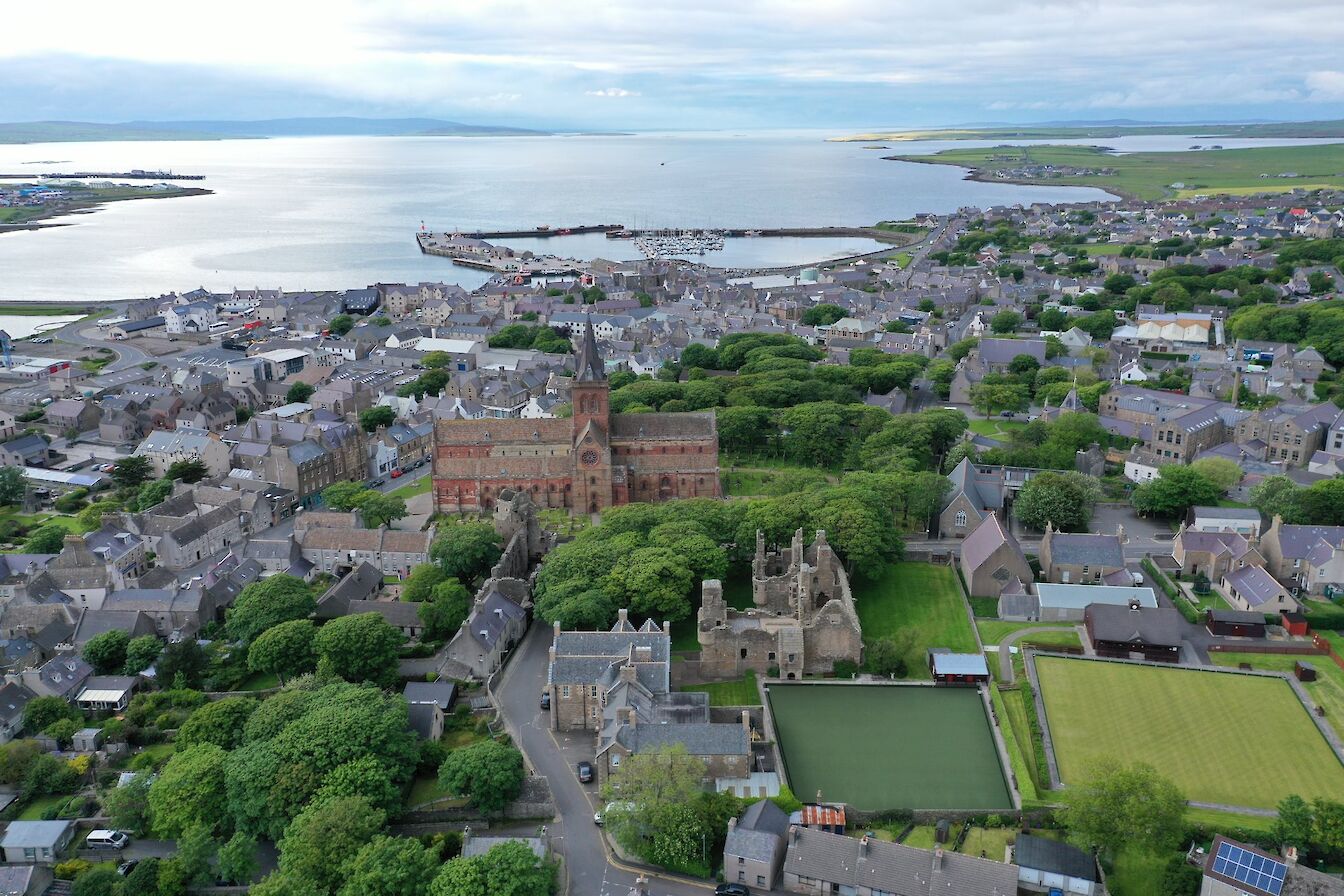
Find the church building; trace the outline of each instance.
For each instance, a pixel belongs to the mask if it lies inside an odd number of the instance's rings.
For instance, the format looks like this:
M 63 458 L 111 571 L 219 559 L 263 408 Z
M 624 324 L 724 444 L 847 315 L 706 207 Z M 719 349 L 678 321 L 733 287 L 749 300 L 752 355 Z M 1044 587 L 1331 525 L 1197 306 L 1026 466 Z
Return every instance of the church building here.
M 632 502 L 655 502 L 677 498 L 722 496 L 718 474 L 718 438 L 713 412 L 612 414 L 609 407 L 610 387 L 590 322 L 585 327 L 571 393 L 573 412 L 571 418 L 450 420 L 436 421 L 433 470 L 435 509 L 445 513 L 489 511 L 494 507 L 502 490 L 526 491 L 537 505 L 590 513 Z

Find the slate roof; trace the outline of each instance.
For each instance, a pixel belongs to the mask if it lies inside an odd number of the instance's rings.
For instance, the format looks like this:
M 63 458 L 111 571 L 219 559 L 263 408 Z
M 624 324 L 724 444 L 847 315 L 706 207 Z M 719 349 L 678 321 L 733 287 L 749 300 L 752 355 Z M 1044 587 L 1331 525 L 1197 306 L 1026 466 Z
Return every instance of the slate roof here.
M 1018 833 L 1013 852 L 1015 862 L 1020 867 L 1064 875 L 1069 877 L 1090 881 L 1098 881 L 1096 863 L 1085 851 L 1066 843 L 1022 833 Z
M 1228 585 L 1252 607 L 1260 606 L 1279 597 L 1286 589 L 1262 568 L 1257 566 L 1247 566 L 1230 572 L 1223 576 Z
M 1125 567 L 1122 548 L 1118 536 L 1099 534 L 1078 534 L 1050 532 L 1050 558 L 1052 563 L 1057 564 Z
M 424 703 L 435 703 L 445 712 L 450 708 L 456 697 L 456 686 L 454 682 L 440 680 L 432 682 L 416 681 L 411 681 L 406 684 L 403 690 L 403 695 L 409 704 Z
M 1107 586 L 1072 584 L 1037 583 L 1036 588 L 1041 606 L 1075 609 L 1082 609 L 1092 604 L 1102 603 L 1124 606 L 1132 599 L 1138 599 L 1144 607 L 1158 607 L 1154 592 L 1150 587 L 1130 586 Z
M 730 755 L 746 755 L 751 751 L 747 732 L 740 723 L 705 723 L 639 724 L 622 726 L 617 733 L 616 740 L 633 752 L 653 750 L 661 746 L 682 744 L 690 754 L 701 756 Z
M 784 837 L 788 829 L 788 816 L 770 800 L 764 799 L 752 804 L 746 809 L 732 830 L 727 833 L 724 850 L 725 855 L 741 857 L 771 865 L 776 855 L 784 848 Z
M 1320 541 L 1325 541 L 1332 545 L 1338 545 L 1344 541 L 1344 526 L 1280 525 L 1279 530 L 1279 543 L 1283 556 L 1290 559 L 1305 557 Z
M 1020 556 L 1024 565 L 1026 561 L 1021 549 L 1015 538 L 1000 523 L 997 514 L 990 514 L 962 541 L 961 554 L 963 564 L 967 569 L 974 570 L 984 563 L 995 550 L 1006 544 L 1011 545 L 1014 553 Z
M 713 437 L 717 431 L 713 413 L 703 412 L 671 413 L 611 414 L 611 438 L 620 439 L 688 439 Z
M 870 839 L 866 845 L 859 839 L 810 828 L 795 828 L 790 833 L 784 872 L 849 887 L 863 887 L 911 896 L 936 893 L 942 896 L 1016 896 L 1018 873 L 1017 866 L 950 852 L 943 852 L 939 868 L 935 866 L 936 852 Z
M 1135 611 L 1128 607 L 1105 604 L 1094 604 L 1087 608 L 1086 615 L 1093 640 L 1138 643 L 1152 646 L 1179 647 L 1181 642 L 1182 617 L 1176 609 L 1143 607 Z

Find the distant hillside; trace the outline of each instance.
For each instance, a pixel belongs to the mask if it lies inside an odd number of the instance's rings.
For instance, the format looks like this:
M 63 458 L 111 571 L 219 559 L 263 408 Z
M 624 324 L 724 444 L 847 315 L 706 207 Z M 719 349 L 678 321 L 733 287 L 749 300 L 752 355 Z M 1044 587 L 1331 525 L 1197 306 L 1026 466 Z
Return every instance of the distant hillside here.
M 835 142 L 861 142 L 917 140 L 1101 139 L 1129 136 L 1156 135 L 1188 135 L 1209 138 L 1344 138 L 1344 120 L 1300 122 L 1271 122 L 1228 124 L 1204 123 L 1156 124 L 1098 122 L 1061 125 L 1029 125 L 969 128 L 914 130 L 893 132 L 876 132 L 831 138 Z
M 350 117 L 298 118 L 244 121 L 207 120 L 191 121 L 134 121 L 122 123 L 103 123 L 56 121 L 0 123 L 0 144 L 55 142 L 207 140 L 299 136 L 546 136 L 551 132 L 506 126 L 475 125 L 432 118 L 379 119 Z

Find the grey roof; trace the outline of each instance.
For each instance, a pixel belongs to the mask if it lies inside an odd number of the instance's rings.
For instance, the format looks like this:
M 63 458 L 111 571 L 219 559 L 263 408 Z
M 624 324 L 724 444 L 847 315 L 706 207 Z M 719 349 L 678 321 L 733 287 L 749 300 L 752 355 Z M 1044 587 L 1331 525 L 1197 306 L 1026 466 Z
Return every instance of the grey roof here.
M 0 846 L 6 849 L 17 848 L 54 848 L 71 828 L 72 822 L 67 820 L 59 821 L 14 821 L 10 822 L 0 842 Z
M 623 726 L 617 733 L 617 741 L 633 752 L 655 749 L 664 745 L 682 744 L 690 754 L 701 756 L 732 755 L 746 755 L 751 751 L 746 729 L 739 723 L 716 723 L 706 722 L 683 724 L 676 723 L 644 725 L 640 724 Z
M 36 872 L 36 865 L 22 865 L 0 866 L 0 896 L 24 896 L 29 893 L 33 877 Z
M 955 653 L 933 650 L 931 653 L 934 675 L 975 675 L 988 677 L 989 673 L 988 667 L 984 656 L 980 654 L 973 654 Z
M 1261 518 L 1260 511 L 1254 508 L 1241 508 L 1206 506 L 1195 506 L 1190 509 L 1193 519 L 1210 518 L 1233 519 L 1260 522 Z
M 1181 644 L 1182 617 L 1177 610 L 1169 608 L 1133 608 L 1103 604 L 1093 604 L 1086 609 L 1089 630 L 1094 640 L 1136 643 L 1154 646 L 1177 647 Z
M 1096 863 L 1086 852 L 1070 844 L 1046 838 L 1020 833 L 1016 838 L 1013 854 L 1015 862 L 1020 867 L 1064 875 L 1069 877 L 1090 881 L 1098 881 Z
M 1074 565 L 1125 567 L 1123 552 L 1118 536 L 1099 534 L 1076 534 L 1054 532 L 1050 534 L 1050 562 Z
M 1227 573 L 1224 577 L 1225 581 L 1252 607 L 1260 606 L 1281 596 L 1286 589 L 1261 567 L 1249 565 Z
M 421 737 L 428 739 L 433 735 L 433 724 L 436 708 L 432 703 L 410 703 L 408 707 L 408 727 Z
M 5 683 L 0 689 L 0 719 L 16 719 L 21 717 L 28 702 L 35 696 L 32 692 L 21 686 L 13 683 Z
M 789 842 L 784 868 L 785 872 L 847 887 L 862 887 L 913 896 L 937 893 L 941 896 L 1014 896 L 1017 892 L 1018 866 L 950 852 L 937 852 L 871 839 L 865 844 L 859 839 L 810 828 L 795 827 L 788 836 Z
M 1323 540 L 1335 546 L 1344 541 L 1344 526 L 1281 525 L 1279 529 L 1280 548 L 1283 556 L 1290 559 L 1305 557 L 1316 544 Z
M 769 799 L 763 799 L 748 807 L 734 826 L 727 834 L 724 850 L 725 855 L 744 858 L 772 865 L 775 858 L 784 848 L 784 838 L 788 829 L 788 816 Z
M 1037 583 L 1036 588 L 1041 607 L 1055 607 L 1073 609 L 1082 609 L 1093 604 L 1111 604 L 1126 607 L 1131 599 L 1137 599 L 1144 607 L 1158 607 L 1152 588 L 1135 586 L 1110 586 L 1071 584 Z
M 432 682 L 414 681 L 408 682 L 403 689 L 403 695 L 409 704 L 424 703 L 437 703 L 442 710 L 446 711 L 451 707 L 456 695 L 456 686 L 454 682 L 441 680 Z

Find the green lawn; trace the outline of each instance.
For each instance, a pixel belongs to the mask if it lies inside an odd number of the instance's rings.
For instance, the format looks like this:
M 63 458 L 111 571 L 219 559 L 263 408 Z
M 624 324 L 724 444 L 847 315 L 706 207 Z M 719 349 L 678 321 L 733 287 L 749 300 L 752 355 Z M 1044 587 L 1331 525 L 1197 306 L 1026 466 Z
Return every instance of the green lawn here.
M 908 686 L 805 684 L 772 684 L 767 691 L 791 790 L 811 795 L 820 790 L 824 799 L 842 801 L 866 810 L 922 809 L 1001 810 L 1012 806 L 987 716 L 978 693 L 973 689 Z
M 51 795 L 37 798 L 18 816 L 18 820 L 31 821 L 43 820 L 44 813 L 50 808 L 62 805 L 71 797 L 67 795 Z
M 759 706 L 760 702 L 755 673 L 749 670 L 742 679 L 734 681 L 683 686 L 678 690 L 708 692 L 711 706 Z
M 1022 429 L 1026 426 L 1025 421 L 996 417 L 989 418 L 972 418 L 969 422 L 969 428 L 976 434 L 1005 441 L 1009 439 L 1014 431 Z
M 1161 882 L 1166 865 L 1174 853 L 1156 853 L 1146 850 L 1132 849 L 1121 852 L 1117 855 L 1107 875 L 1107 885 L 1112 896 L 1149 896 L 1161 892 Z
M 1328 656 L 1313 656 L 1295 657 L 1287 655 L 1278 655 L 1243 653 L 1210 653 L 1210 657 L 1215 664 L 1222 666 L 1237 667 L 1242 663 L 1249 663 L 1255 670 L 1280 672 L 1292 674 L 1296 660 L 1301 659 L 1311 663 L 1317 671 L 1317 680 L 1313 682 L 1303 682 L 1303 686 L 1314 701 L 1326 711 L 1326 720 L 1340 737 L 1344 739 L 1344 672 Z
M 1172 195 L 1280 193 L 1295 189 L 1317 189 L 1344 186 L 1344 143 L 1206 151 L 1109 153 L 1095 146 L 1048 145 L 947 150 L 931 155 L 898 157 L 903 160 L 974 168 L 987 179 L 994 179 L 991 172 L 1046 165 L 1091 170 L 1110 169 L 1113 173 L 1060 176 L 1034 175 L 1009 177 L 1027 183 L 1088 186 L 1147 199 Z M 1295 177 L 1277 176 L 1291 172 Z
M 730 569 L 727 579 L 723 581 L 724 597 L 728 606 L 741 610 L 753 608 L 750 566 L 745 565 Z M 697 636 L 697 621 L 694 613 L 687 619 L 673 622 L 671 634 L 673 651 L 698 652 L 700 648 Z M 695 595 L 695 607 L 699 607 L 699 588 Z
M 250 675 L 239 684 L 237 691 L 260 691 L 276 687 L 280 684 L 278 676 L 274 673 L 264 673 L 258 672 Z
M 936 828 L 931 825 L 916 825 L 901 842 L 906 845 L 916 848 L 931 849 L 936 845 Z
M 1174 781 L 1191 800 L 1272 809 L 1286 795 L 1298 793 L 1338 800 L 1344 798 L 1344 769 L 1287 683 L 1282 680 L 1187 669 L 1140 666 L 1076 659 L 1041 657 L 1036 664 L 1062 781 L 1066 784 L 1083 778 L 1090 763 L 1107 756 L 1129 762 L 1140 757 Z
M 797 462 L 773 455 L 756 453 L 729 453 L 720 455 L 720 467 L 722 471 L 727 471 L 734 467 L 782 471 L 797 470 L 814 471 L 820 469 L 833 473 L 839 470 L 838 464 L 830 468 L 823 468 L 816 465 Z
M 1030 733 L 1025 731 L 1025 720 L 1024 711 L 1019 711 L 1023 724 L 1025 741 L 1020 740 L 1003 695 L 995 683 L 991 688 L 991 698 L 1000 723 L 1000 730 L 1004 739 L 1011 767 L 1018 784 L 1018 789 L 1024 802 L 1041 798 L 1024 757 L 1031 752 Z M 1008 699 L 1021 707 L 1021 698 L 1014 692 L 1009 692 Z
M 1265 816 L 1220 812 L 1215 810 L 1189 807 L 1186 813 L 1187 822 L 1201 825 L 1210 830 L 1217 830 L 1221 828 L 1234 827 L 1265 831 L 1270 830 L 1275 820 L 1275 816 Z
M 992 861 L 1004 861 L 1006 847 L 1015 841 L 1016 831 L 1012 828 L 995 828 L 971 827 L 958 853 L 973 856 L 984 856 Z
M 427 494 L 432 490 L 432 477 L 429 475 L 425 475 L 409 484 L 389 491 L 388 494 L 394 496 L 407 500 L 418 495 Z
M 926 679 L 930 677 L 925 652 L 929 647 L 944 647 L 956 652 L 976 653 L 979 649 L 953 569 L 924 563 L 899 563 L 888 566 L 874 581 L 858 578 L 853 583 L 855 602 L 866 642 L 908 631 L 914 634 L 914 643 L 907 654 L 906 659 L 911 678 Z
M 1074 631 L 1074 623 L 1011 622 L 1007 621 L 977 619 L 976 623 L 982 642 L 986 645 L 997 644 L 1014 632 L 1029 628 L 1033 628 L 1045 626 L 1070 631 Z M 1037 635 L 1032 638 L 1033 642 L 1040 643 L 1044 635 Z

